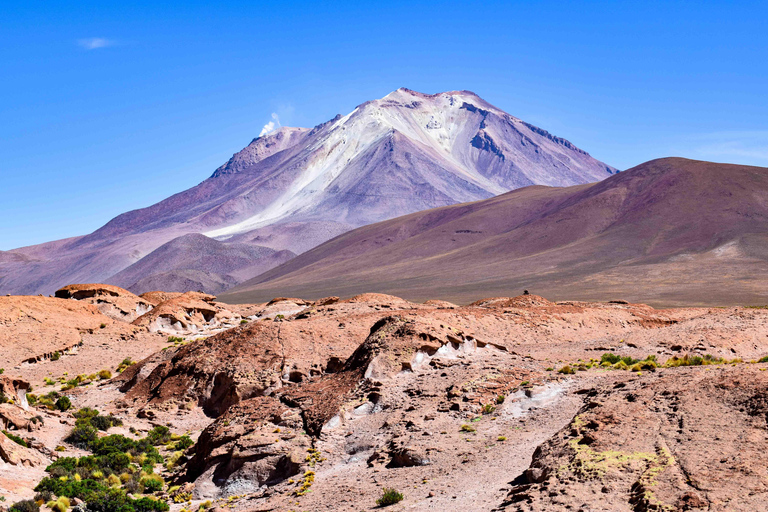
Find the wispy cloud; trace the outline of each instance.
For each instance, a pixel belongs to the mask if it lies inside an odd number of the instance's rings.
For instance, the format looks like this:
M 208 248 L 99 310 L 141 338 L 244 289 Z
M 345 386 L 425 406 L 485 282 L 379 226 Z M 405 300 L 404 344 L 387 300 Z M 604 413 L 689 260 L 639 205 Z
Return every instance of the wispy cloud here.
M 104 38 L 95 37 L 93 38 L 89 38 L 77 39 L 77 45 L 87 50 L 93 50 L 112 46 L 116 43 L 112 40 Z
M 274 131 L 276 127 L 281 127 L 279 119 L 278 114 L 273 112 L 271 115 L 272 119 L 273 120 L 264 125 L 259 135 L 259 137 L 266 135 Z
M 756 130 L 754 131 L 726 131 L 700 135 L 692 138 L 695 142 L 694 152 L 700 157 L 705 159 L 763 165 L 768 162 L 768 130 Z

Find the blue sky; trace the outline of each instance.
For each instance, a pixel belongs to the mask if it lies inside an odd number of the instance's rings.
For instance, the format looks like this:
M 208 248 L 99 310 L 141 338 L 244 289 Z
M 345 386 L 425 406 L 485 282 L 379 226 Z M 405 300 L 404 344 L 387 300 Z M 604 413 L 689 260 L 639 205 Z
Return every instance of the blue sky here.
M 121 212 L 148 205 L 200 182 L 259 133 L 275 112 L 284 126 L 313 126 L 402 86 L 428 93 L 469 88 L 507 112 L 568 139 L 597 158 L 624 170 L 652 158 L 672 155 L 768 166 L 768 39 L 766 2 L 360 2 L 186 2 L 175 5 L 127 2 L 2 2 L 0 21 L 0 250 L 88 233 Z

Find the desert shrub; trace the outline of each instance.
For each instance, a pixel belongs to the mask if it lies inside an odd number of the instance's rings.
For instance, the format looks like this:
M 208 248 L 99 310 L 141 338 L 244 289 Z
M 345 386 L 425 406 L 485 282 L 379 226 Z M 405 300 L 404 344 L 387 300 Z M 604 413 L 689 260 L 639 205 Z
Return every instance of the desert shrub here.
M 462 432 L 466 432 L 471 433 L 476 431 L 476 430 L 473 426 L 466 424 L 465 424 L 460 427 L 460 431 Z
M 564 365 L 559 371 L 558 369 L 558 373 L 565 374 L 573 374 L 576 372 L 568 365 Z
M 27 393 L 26 396 L 27 401 L 30 406 L 35 406 L 37 402 L 37 396 L 32 393 Z
M 116 369 L 117 373 L 122 373 L 126 369 L 134 364 L 134 361 L 129 357 L 127 358 L 126 358 L 120 363 Z
M 11 506 L 10 512 L 39 512 L 40 508 L 36 502 L 32 500 L 23 500 L 18 502 Z
M 99 370 L 98 375 L 99 379 L 104 380 L 113 378 L 112 377 L 112 373 L 108 370 Z
M 376 501 L 377 505 L 381 507 L 391 505 L 398 503 L 404 499 L 403 494 L 393 488 L 384 488 L 382 496 Z
M 67 512 L 70 506 L 70 500 L 66 497 L 62 496 L 55 500 L 49 500 L 46 506 L 55 512 Z
M 167 340 L 170 343 L 180 343 L 184 341 L 184 337 L 169 336 Z
M 71 402 L 69 398 L 65 396 L 61 396 L 63 397 L 58 398 L 55 403 L 55 408 L 60 411 L 65 412 L 71 408 Z
M 8 403 L 12 401 L 7 398 L 7 397 L 1 390 L 0 392 L 0 404 Z
M 496 399 L 496 403 L 499 404 L 501 404 L 505 402 L 506 396 L 502 394 L 499 394 Z
M 90 424 L 95 428 L 102 431 L 106 431 L 110 428 L 114 426 L 120 426 L 124 423 L 120 419 L 110 414 L 105 416 L 103 415 L 98 415 L 94 417 L 90 418 Z
M 708 364 L 716 364 L 719 362 L 725 362 L 721 358 L 718 362 L 714 357 L 710 356 L 708 358 L 697 355 L 686 354 L 681 357 L 674 356 L 666 361 L 664 365 L 666 367 L 692 366 L 696 366 Z
M 16 443 L 28 449 L 28 445 L 22 438 L 4 430 L 1 432 L 7 437 Z
M 166 426 L 159 425 L 150 430 L 146 439 L 151 444 L 155 446 L 160 445 L 166 444 L 170 441 L 171 437 L 170 430 Z
M 100 329 L 104 329 L 106 327 L 106 323 L 101 323 L 100 325 Z
M 44 491 L 36 494 L 33 499 L 37 502 L 47 502 L 53 500 L 55 497 L 52 492 L 48 491 Z
M 0 374 L 1 376 L 4 372 L 4 368 L 0 368 Z
M 140 484 L 144 493 L 152 493 L 160 491 L 163 489 L 164 482 L 162 478 L 158 475 L 148 475 L 140 479 Z
M 79 420 L 83 419 L 84 420 L 89 420 L 94 417 L 95 417 L 99 414 L 99 410 L 88 407 L 84 407 L 73 413 L 74 417 Z
M 604 353 L 601 357 L 601 363 L 606 363 L 606 362 L 612 365 L 615 364 L 621 360 L 621 357 L 612 353 Z
M 246 319 L 241 319 L 240 323 L 241 325 L 243 324 L 247 324 L 248 322 L 248 320 Z
M 188 436 L 184 435 L 179 438 L 174 445 L 174 449 L 183 451 L 192 446 L 195 442 Z
M 55 351 L 51 356 L 51 360 L 54 361 L 56 361 L 60 359 L 61 355 L 59 351 Z
M 768 356 L 764 356 L 758 360 L 758 363 L 764 363 L 768 362 Z
M 92 426 L 89 421 L 78 420 L 75 427 L 65 439 L 66 442 L 82 449 L 88 449 L 97 439 L 97 429 Z
M 493 413 L 496 409 L 495 405 L 489 404 L 485 404 L 482 408 L 482 413 L 485 414 L 489 414 Z

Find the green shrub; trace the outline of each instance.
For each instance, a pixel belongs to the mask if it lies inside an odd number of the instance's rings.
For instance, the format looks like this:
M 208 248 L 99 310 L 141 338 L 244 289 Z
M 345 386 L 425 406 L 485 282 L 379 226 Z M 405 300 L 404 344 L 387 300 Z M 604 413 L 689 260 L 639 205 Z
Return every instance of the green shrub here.
M 26 448 L 30 447 L 28 445 L 22 438 L 4 430 L 1 432 L 7 437 L 16 443 Z
M 51 356 L 51 360 L 54 361 L 56 361 L 60 359 L 61 355 L 59 351 L 55 351 Z
M 145 494 L 157 492 L 162 490 L 164 485 L 163 479 L 158 475 L 148 475 L 140 479 L 140 484 Z
M 130 358 L 125 358 L 118 366 L 115 370 L 119 373 L 121 373 L 134 364 L 135 364 L 133 360 L 129 357 Z
M 32 500 L 24 500 L 17 502 L 11 506 L 10 511 L 13 512 L 39 512 L 40 508 L 36 502 Z
M 104 329 L 106 327 L 106 323 L 101 323 L 100 325 L 100 329 Z
M 98 373 L 98 378 L 102 380 L 111 379 L 112 377 L 112 373 L 108 370 L 100 370 Z
M 27 401 L 30 406 L 35 406 L 37 402 L 37 396 L 31 393 L 27 393 L 26 396 Z
M 558 369 L 558 373 L 563 374 L 573 374 L 576 372 L 568 365 L 564 365 L 559 371 Z
M 758 360 L 758 363 L 764 363 L 768 362 L 768 356 L 764 356 Z
M 476 431 L 476 430 L 473 426 L 466 424 L 465 424 L 460 427 L 460 431 L 463 432 L 471 433 Z
M 105 431 L 114 426 L 122 426 L 123 422 L 118 418 L 111 414 L 107 415 L 100 415 L 96 414 L 98 415 L 82 418 L 83 421 L 87 421 L 92 426 L 98 430 Z
M 97 429 L 92 426 L 89 421 L 78 420 L 75 427 L 65 439 L 66 442 L 82 449 L 87 449 L 98 439 Z
M 160 425 L 153 428 L 148 434 L 146 440 L 151 444 L 155 446 L 167 444 L 170 440 L 171 434 L 168 428 Z
M 179 450 L 183 451 L 192 446 L 195 442 L 188 436 L 184 435 L 179 438 L 174 445 L 174 450 Z
M 378 506 L 382 507 L 392 505 L 398 503 L 404 499 L 404 495 L 393 488 L 383 488 L 383 494 L 376 502 Z
M 98 410 L 88 407 L 84 407 L 73 413 L 73 416 L 77 419 L 82 419 L 89 420 L 94 417 L 95 417 L 99 414 Z
M 60 411 L 65 412 L 71 408 L 71 402 L 69 398 L 65 396 L 61 396 L 63 397 L 58 398 L 56 402 L 55 403 L 55 408 L 59 410 Z
M 482 408 L 482 413 L 485 414 L 489 414 L 493 413 L 496 409 L 495 405 L 489 404 L 485 404 Z
M 0 374 L 1 376 L 4 372 L 4 368 L 0 368 Z

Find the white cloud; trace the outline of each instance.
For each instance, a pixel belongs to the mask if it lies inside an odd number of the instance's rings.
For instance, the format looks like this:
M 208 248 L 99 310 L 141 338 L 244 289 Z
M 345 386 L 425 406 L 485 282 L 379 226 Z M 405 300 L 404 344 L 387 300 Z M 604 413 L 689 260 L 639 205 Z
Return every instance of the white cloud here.
M 84 49 L 91 50 L 103 48 L 114 45 L 114 41 L 104 38 L 86 38 L 77 40 L 77 44 Z
M 271 116 L 273 120 L 264 125 L 259 135 L 259 137 L 266 135 L 274 131 L 276 127 L 280 127 L 280 122 L 277 113 L 272 113 Z
M 706 159 L 716 160 L 757 165 L 765 165 L 768 161 L 768 131 L 732 131 L 730 132 L 719 132 L 701 135 L 693 138 L 697 143 L 694 152 L 697 156 Z

